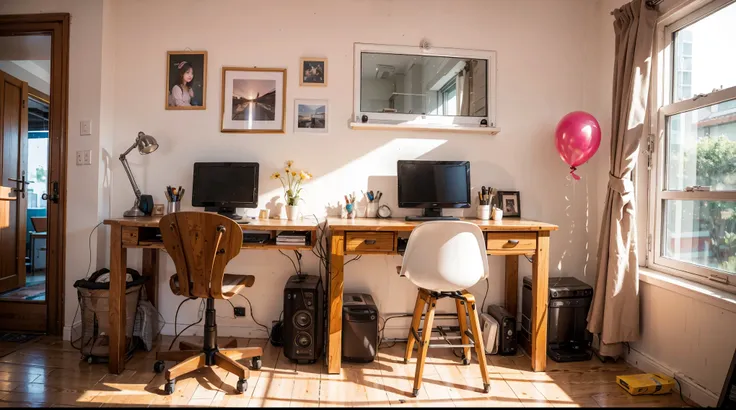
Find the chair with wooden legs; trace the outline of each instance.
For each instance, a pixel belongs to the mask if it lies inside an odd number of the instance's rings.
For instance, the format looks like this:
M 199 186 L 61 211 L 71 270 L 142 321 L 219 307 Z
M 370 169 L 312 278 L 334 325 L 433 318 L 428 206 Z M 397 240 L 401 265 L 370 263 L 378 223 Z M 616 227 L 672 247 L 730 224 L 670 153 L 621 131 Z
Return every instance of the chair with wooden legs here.
M 454 298 L 459 325 L 461 344 L 453 345 L 463 349 L 462 360 L 464 365 L 470 365 L 471 347 L 475 349 L 483 381 L 483 391 L 489 393 L 490 385 L 478 314 L 479 309 L 472 294 L 465 289 L 488 277 L 489 270 L 483 234 L 476 224 L 458 221 L 434 221 L 421 224 L 411 233 L 400 270 L 400 275 L 408 278 L 419 287 L 405 353 L 405 364 L 411 358 L 415 343 L 418 342 L 418 355 L 412 395 L 416 397 L 421 387 L 424 366 L 431 340 L 447 340 L 447 335 L 441 330 L 442 336 L 437 338 L 431 337 L 437 300 L 443 298 Z M 424 326 L 419 328 L 424 314 Z M 441 347 L 448 347 L 445 342 Z M 468 317 L 471 324 L 468 328 Z
M 157 353 L 157 361 L 153 368 L 158 374 L 164 370 L 164 361 L 174 361 L 179 363 L 166 371 L 165 394 L 172 394 L 175 388 L 175 381 L 179 377 L 205 367 L 217 366 L 238 376 L 237 391 L 242 394 L 247 388 L 249 369 L 237 361 L 243 359 L 251 359 L 251 365 L 255 370 L 260 368 L 263 351 L 261 347 L 237 348 L 234 342 L 229 343 L 223 348 L 218 348 L 217 341 L 216 313 L 214 305 L 215 299 L 229 299 L 254 283 L 254 277 L 250 275 L 236 275 L 223 273 L 227 263 L 240 252 L 243 239 L 242 228 L 231 219 L 216 214 L 200 212 L 178 212 L 162 217 L 159 224 L 165 248 L 174 261 L 176 272 L 170 279 L 170 287 L 174 294 L 190 298 L 205 298 L 206 302 L 203 346 L 183 341 L 179 344 L 180 351 L 161 351 Z

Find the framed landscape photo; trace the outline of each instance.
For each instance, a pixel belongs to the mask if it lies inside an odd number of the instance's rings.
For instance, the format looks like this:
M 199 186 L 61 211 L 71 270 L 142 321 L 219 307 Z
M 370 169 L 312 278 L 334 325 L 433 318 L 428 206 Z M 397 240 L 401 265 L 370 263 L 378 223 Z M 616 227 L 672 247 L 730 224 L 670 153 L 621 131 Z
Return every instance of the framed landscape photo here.
M 324 133 L 328 133 L 328 104 L 327 100 L 295 99 L 294 132 L 301 132 Z
M 327 58 L 308 58 L 300 58 L 300 86 L 327 86 Z
M 521 212 L 520 195 L 520 191 L 499 191 L 497 194 L 498 202 L 498 206 L 503 212 L 503 216 L 516 217 L 520 217 Z
M 252 68 L 222 67 L 222 107 L 221 132 L 264 133 L 285 133 L 286 69 L 276 68 Z
M 167 54 L 166 89 L 165 110 L 206 110 L 207 51 L 169 51 Z

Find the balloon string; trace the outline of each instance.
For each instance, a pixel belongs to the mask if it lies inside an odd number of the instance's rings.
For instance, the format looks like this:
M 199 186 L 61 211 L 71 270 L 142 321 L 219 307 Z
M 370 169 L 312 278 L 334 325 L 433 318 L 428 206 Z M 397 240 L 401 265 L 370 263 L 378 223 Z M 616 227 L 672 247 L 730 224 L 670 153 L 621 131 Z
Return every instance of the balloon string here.
M 575 175 L 576 167 L 572 166 L 569 168 L 571 169 L 570 173 L 571 175 L 576 181 L 581 179 L 576 173 Z

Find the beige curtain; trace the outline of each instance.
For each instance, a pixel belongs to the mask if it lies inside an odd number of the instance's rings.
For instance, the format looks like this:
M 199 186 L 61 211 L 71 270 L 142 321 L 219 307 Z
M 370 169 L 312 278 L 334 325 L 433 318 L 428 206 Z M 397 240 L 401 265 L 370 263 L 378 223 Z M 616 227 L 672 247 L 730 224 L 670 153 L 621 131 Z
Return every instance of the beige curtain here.
M 636 341 L 639 337 L 639 279 L 636 237 L 636 212 L 632 174 L 637 159 L 639 143 L 643 134 L 648 98 L 653 40 L 657 14 L 655 10 L 647 8 L 644 0 L 635 0 L 613 12 L 615 36 L 615 59 L 613 88 L 610 173 L 598 249 L 597 275 L 593 300 L 588 316 L 588 330 L 597 336 L 599 355 L 618 358 L 622 352 L 622 342 Z

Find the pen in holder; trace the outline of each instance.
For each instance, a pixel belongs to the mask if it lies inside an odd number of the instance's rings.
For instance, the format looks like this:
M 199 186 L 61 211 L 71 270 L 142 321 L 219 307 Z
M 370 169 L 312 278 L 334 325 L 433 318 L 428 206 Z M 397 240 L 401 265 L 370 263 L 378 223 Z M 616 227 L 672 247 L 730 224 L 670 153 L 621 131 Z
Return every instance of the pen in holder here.
M 354 219 L 356 215 L 357 211 L 356 213 L 355 207 L 353 203 L 348 203 L 345 208 L 346 208 L 347 214 L 347 218 L 352 219 Z
M 165 193 L 167 200 L 166 213 L 169 214 L 180 211 L 181 205 L 181 201 L 183 197 L 185 190 L 179 186 L 178 188 L 170 186 L 167 186 Z
M 366 210 L 365 217 L 370 218 L 377 218 L 377 211 L 380 206 L 379 202 L 383 194 L 379 191 L 375 192 L 371 190 L 364 194 L 368 201 Z

